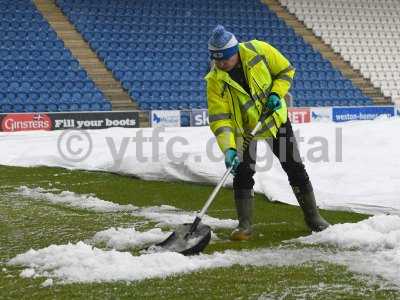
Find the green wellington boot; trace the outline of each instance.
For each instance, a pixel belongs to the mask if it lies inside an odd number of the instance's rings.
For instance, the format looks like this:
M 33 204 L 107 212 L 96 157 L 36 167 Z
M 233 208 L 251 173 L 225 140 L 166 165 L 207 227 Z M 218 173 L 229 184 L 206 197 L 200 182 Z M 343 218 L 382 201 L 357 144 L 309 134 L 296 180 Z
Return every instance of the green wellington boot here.
M 252 223 L 254 200 L 254 195 L 252 189 L 248 189 L 244 190 L 239 190 L 235 191 L 235 202 L 239 223 L 238 227 L 231 233 L 230 239 L 233 241 L 239 241 L 250 240 L 252 233 Z
M 299 204 L 303 211 L 305 221 L 310 230 L 319 232 L 325 229 L 330 225 L 319 213 L 316 204 L 314 193 L 311 184 L 309 184 L 302 190 L 297 186 L 293 186 L 292 188 Z

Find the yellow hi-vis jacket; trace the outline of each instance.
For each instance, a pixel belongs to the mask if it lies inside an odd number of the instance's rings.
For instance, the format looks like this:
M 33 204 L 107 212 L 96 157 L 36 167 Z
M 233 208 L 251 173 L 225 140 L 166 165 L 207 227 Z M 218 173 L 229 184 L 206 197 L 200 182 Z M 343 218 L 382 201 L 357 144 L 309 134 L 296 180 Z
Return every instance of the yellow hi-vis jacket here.
M 270 93 L 276 93 L 281 99 L 282 107 L 267 118 L 255 138 L 264 139 L 276 135 L 279 127 L 287 121 L 287 107 L 284 98 L 290 88 L 295 72 L 289 61 L 276 49 L 264 41 L 253 40 L 249 42 L 239 44 L 239 53 L 242 66 L 252 95 L 250 95 L 224 71 L 214 66 L 206 76 L 208 106 L 210 127 L 217 139 L 218 144 L 223 153 L 229 148 L 238 149 L 237 144 L 238 140 L 250 132 L 256 125 Z

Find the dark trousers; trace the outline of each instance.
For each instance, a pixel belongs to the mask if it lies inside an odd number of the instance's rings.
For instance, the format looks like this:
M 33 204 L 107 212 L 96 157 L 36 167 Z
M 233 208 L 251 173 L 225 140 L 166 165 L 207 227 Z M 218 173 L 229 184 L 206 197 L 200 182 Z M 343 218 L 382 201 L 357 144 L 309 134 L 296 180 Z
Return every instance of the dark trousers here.
M 267 142 L 271 148 L 274 154 L 280 161 L 282 168 L 287 174 L 290 185 L 299 187 L 300 190 L 306 189 L 311 186 L 309 178 L 304 165 L 301 160 L 297 143 L 295 139 L 292 127 L 289 120 L 280 127 L 276 138 L 271 138 L 267 139 Z M 252 189 L 254 185 L 253 175 L 255 174 L 255 164 L 257 149 L 257 142 L 253 141 L 248 150 L 243 153 L 240 164 L 238 167 L 237 173 L 233 181 L 233 186 L 235 191 L 246 189 Z

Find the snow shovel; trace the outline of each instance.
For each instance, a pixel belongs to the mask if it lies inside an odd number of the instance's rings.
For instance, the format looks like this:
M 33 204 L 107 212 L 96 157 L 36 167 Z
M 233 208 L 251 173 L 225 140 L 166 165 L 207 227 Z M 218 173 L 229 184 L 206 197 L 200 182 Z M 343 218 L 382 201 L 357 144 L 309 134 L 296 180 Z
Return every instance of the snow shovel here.
M 226 171 L 209 197 L 204 206 L 197 215 L 193 223 L 186 223 L 180 226 L 164 241 L 155 245 L 156 249 L 159 247 L 164 251 L 169 251 L 178 252 L 184 255 L 193 255 L 202 252 L 209 242 L 211 238 L 211 227 L 200 222 L 201 220 L 210 206 L 221 188 L 227 179 L 233 167 L 229 167 Z M 243 152 L 248 148 L 250 143 L 258 131 L 262 126 L 263 122 L 270 116 L 272 115 L 273 111 L 266 111 L 261 116 L 257 124 L 250 134 L 245 137 L 243 145 Z

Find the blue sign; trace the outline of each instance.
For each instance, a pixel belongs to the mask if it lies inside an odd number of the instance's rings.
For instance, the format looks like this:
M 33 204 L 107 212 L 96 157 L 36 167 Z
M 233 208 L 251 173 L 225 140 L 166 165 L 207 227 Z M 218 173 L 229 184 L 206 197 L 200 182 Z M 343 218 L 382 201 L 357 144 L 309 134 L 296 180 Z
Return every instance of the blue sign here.
M 333 107 L 332 110 L 333 122 L 342 122 L 358 120 L 373 120 L 378 117 L 392 117 L 395 115 L 395 111 L 394 106 L 367 106 L 363 107 Z
M 332 108 L 330 107 L 312 107 L 311 110 L 311 121 L 314 122 L 331 122 L 332 120 Z
M 152 127 L 180 127 L 180 111 L 176 110 L 152 110 L 151 113 L 151 121 Z

